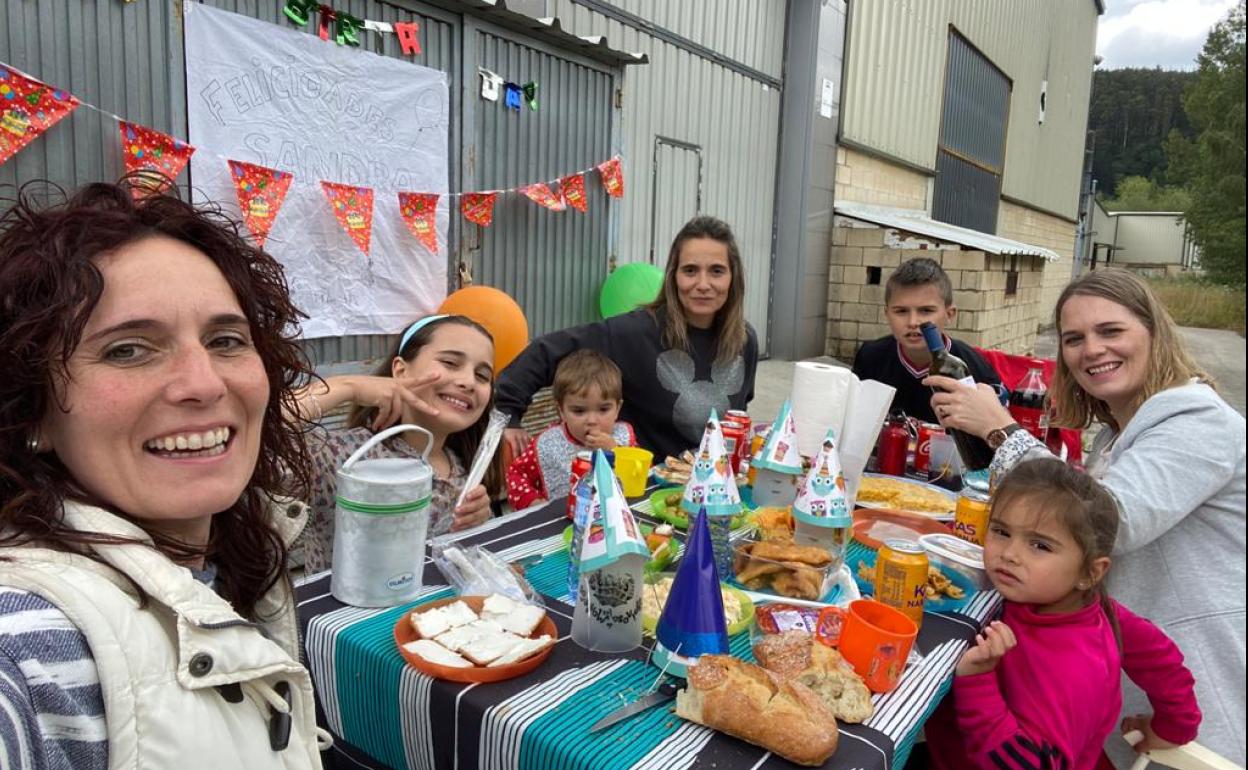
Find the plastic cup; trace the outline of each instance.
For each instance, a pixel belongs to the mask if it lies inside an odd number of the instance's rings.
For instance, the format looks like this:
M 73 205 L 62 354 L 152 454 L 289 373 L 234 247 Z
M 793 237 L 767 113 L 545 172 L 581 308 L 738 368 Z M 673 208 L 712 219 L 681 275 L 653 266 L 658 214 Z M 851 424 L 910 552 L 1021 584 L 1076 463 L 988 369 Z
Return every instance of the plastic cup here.
M 883 693 L 893 690 L 899 683 L 919 628 L 912 620 L 896 609 L 870 599 L 860 599 L 850 603 L 848 608 L 830 607 L 824 610 L 820 618 L 820 627 L 835 627 L 836 616 L 842 620 L 836 642 L 844 659 L 851 664 L 872 692 Z M 828 639 L 820 639 L 826 643 L 833 643 Z
M 643 632 L 641 616 L 644 559 L 639 557 L 624 557 L 598 570 L 578 575 L 580 582 L 572 624 L 572 638 L 580 647 L 599 652 L 626 652 L 640 646 Z
M 646 488 L 646 482 L 653 459 L 653 453 L 645 449 L 634 447 L 618 447 L 614 450 L 615 456 L 614 470 L 621 483 L 622 491 L 626 497 L 635 498 L 643 495 Z

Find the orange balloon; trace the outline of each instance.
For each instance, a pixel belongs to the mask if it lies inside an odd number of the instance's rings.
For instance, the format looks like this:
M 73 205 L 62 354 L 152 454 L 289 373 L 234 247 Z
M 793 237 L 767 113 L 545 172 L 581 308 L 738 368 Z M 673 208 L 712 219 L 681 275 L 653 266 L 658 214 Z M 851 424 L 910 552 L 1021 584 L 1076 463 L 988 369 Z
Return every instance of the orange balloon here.
M 447 297 L 439 308 L 439 313 L 465 316 L 480 324 L 493 336 L 495 347 L 495 372 L 501 372 L 527 345 L 529 340 L 527 321 L 519 305 L 506 292 L 487 286 L 469 286 L 456 291 Z

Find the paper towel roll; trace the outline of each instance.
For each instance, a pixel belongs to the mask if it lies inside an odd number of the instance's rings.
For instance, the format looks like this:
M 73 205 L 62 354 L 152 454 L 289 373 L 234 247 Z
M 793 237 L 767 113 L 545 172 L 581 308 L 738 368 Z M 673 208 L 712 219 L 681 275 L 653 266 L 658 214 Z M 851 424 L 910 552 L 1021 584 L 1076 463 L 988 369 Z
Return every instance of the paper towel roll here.
M 896 391 L 895 387 L 873 380 L 864 380 L 856 383 L 850 402 L 850 408 L 840 440 L 842 471 L 847 484 L 846 496 L 851 506 L 856 502 L 856 495 L 862 473 L 880 432 Z
M 843 429 L 846 410 L 857 379 L 849 369 L 810 361 L 795 362 L 791 396 L 792 411 L 798 438 L 798 447 L 801 454 L 811 458 L 817 454 L 828 429 L 833 429 L 839 441 Z

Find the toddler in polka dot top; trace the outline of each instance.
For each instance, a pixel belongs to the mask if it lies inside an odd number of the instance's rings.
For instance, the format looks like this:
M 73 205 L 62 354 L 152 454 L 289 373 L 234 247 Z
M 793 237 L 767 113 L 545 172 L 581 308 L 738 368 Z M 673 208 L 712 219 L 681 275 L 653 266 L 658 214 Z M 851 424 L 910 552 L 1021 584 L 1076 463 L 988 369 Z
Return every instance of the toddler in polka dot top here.
M 622 405 L 622 376 L 615 363 L 595 350 L 582 349 L 564 358 L 556 370 L 552 390 L 561 420 L 538 435 L 507 469 L 506 478 L 509 502 L 518 511 L 541 501 L 562 498 L 569 494 L 570 468 L 577 452 L 637 445 L 632 426 L 617 419 Z

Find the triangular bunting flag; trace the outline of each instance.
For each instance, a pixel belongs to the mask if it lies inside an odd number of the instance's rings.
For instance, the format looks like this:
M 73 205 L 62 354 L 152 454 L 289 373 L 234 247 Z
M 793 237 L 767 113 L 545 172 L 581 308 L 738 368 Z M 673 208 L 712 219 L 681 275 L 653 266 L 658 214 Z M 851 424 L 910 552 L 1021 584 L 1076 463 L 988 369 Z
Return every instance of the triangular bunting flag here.
M 34 139 L 79 106 L 78 100 L 67 92 L 53 88 L 25 76 L 13 69 L 0 65 L 0 164 L 5 162 Z
M 498 193 L 466 193 L 462 196 L 461 209 L 464 218 L 486 228 L 492 224 L 494 203 Z
M 431 252 L 436 255 L 438 251 L 436 224 L 436 212 L 439 198 L 439 194 L 431 194 L 400 192 L 398 195 L 401 217 L 414 236 Z
M 603 186 L 609 196 L 617 198 L 624 197 L 624 182 L 621 163 L 619 157 L 615 157 L 597 166 L 598 171 L 600 172 Z
M 586 196 L 584 178 L 580 173 L 564 177 L 560 181 L 560 187 L 563 198 L 567 205 L 583 213 L 587 212 L 588 201 Z
M 231 173 L 244 222 L 255 238 L 259 247 L 263 247 L 290 186 L 293 176 L 286 172 L 234 160 L 227 160 Z
M 521 188 L 521 192 L 532 201 L 553 211 L 562 211 L 566 210 L 566 204 L 561 196 L 557 196 L 546 183 L 536 183 Z
M 369 254 L 373 213 L 374 194 L 371 188 L 352 186 L 322 181 L 321 184 L 325 194 L 331 205 L 335 217 L 350 237 L 365 254 Z
M 196 149 L 176 138 L 135 123 L 120 121 L 119 126 L 126 172 L 139 172 L 144 178 L 144 185 L 134 187 L 132 191 L 136 197 L 161 191 L 181 172 Z

